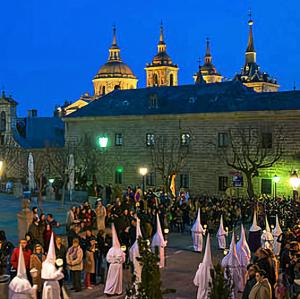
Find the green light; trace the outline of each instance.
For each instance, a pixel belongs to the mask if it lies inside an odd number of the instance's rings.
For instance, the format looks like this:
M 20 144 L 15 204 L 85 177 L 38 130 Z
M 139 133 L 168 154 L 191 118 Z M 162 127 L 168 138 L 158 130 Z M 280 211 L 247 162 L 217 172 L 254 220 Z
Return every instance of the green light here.
M 100 148 L 105 149 L 108 145 L 108 137 L 104 136 L 100 136 L 99 138 L 98 136 L 98 143 L 100 147 Z
M 280 181 L 280 177 L 276 175 L 273 177 L 273 179 L 274 183 L 278 183 Z
M 122 166 L 118 166 L 116 170 L 118 173 L 123 173 L 123 167 Z

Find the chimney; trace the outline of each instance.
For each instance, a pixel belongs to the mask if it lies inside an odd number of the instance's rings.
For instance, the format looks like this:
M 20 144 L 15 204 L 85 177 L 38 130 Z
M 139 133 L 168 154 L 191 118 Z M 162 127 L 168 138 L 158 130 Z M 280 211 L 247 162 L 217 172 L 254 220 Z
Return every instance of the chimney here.
M 35 109 L 30 109 L 32 110 L 28 110 L 28 118 L 32 118 L 37 117 L 37 110 Z

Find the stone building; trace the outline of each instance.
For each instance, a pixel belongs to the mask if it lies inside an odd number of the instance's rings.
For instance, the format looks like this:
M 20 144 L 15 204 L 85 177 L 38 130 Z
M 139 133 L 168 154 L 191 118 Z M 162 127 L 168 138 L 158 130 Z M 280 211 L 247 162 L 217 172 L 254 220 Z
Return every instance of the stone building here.
M 254 180 L 255 189 L 257 194 L 263 193 L 268 194 L 275 192 L 271 177 L 278 175 L 281 179 L 277 186 L 277 194 L 291 195 L 292 190 L 289 184 L 289 178 L 292 171 L 300 168 L 300 162 L 296 159 L 300 146 L 300 131 L 297 127 L 300 114 L 300 92 L 296 91 L 272 93 L 257 93 L 237 80 L 219 83 L 187 85 L 168 87 L 155 87 L 132 90 L 117 90 L 96 100 L 65 118 L 65 134 L 66 142 L 78 142 L 84 135 L 90 135 L 95 146 L 104 135 L 109 146 L 104 151 L 98 150 L 103 163 L 99 170 L 98 179 L 101 183 L 118 183 L 123 187 L 140 183 L 141 179 L 139 172 L 139 167 L 148 167 L 147 187 L 161 186 L 162 180 L 153 163 L 151 153 L 151 149 L 161 137 L 168 139 L 178 138 L 181 146 L 189 145 L 190 149 L 186 160 L 176 178 L 177 189 L 184 188 L 189 190 L 194 194 L 200 193 L 221 194 L 228 192 L 235 194 L 245 194 L 245 177 L 243 182 L 242 175 L 234 169 L 227 166 L 219 153 L 222 147 L 226 147 L 226 133 L 233 128 L 260 128 L 271 149 L 276 143 L 278 132 L 284 137 L 284 149 L 282 157 L 274 167 L 264 169 Z

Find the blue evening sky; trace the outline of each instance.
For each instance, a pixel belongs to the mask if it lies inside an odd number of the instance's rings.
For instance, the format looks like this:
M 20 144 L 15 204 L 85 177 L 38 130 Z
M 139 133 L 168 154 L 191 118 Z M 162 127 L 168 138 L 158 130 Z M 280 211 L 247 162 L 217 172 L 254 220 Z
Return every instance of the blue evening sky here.
M 208 1 L 196 0 L 116 0 L 112 1 L 90 0 L 11 0 L 1 2 L 0 33 L 1 42 L 0 49 L 0 85 L 19 102 L 18 110 L 20 115 L 25 115 L 27 110 L 34 108 L 39 109 L 39 115 L 52 115 L 55 104 L 61 104 L 66 100 L 75 100 L 86 91 L 93 92 L 92 79 L 102 64 L 106 62 L 112 38 L 112 24 L 117 24 L 117 39 L 123 61 L 129 65 L 139 80 L 138 87 L 145 87 L 145 63 L 151 61 L 157 50 L 156 46 L 158 41 L 160 21 L 163 20 L 168 52 L 174 63 L 179 65 L 179 84 L 193 84 L 192 76 L 197 69 L 197 62 L 199 55 L 203 59 L 206 36 L 211 39 L 213 61 L 219 72 L 229 79 L 243 66 L 248 34 L 248 9 L 252 7 L 254 22 L 254 39 L 258 63 L 262 69 L 278 79 L 282 90 L 292 90 L 294 80 L 298 89 L 300 85 L 299 73 L 300 69 L 299 51 L 300 29 L 300 0 L 275 0 L 271 1 L 253 0 L 212 0 Z

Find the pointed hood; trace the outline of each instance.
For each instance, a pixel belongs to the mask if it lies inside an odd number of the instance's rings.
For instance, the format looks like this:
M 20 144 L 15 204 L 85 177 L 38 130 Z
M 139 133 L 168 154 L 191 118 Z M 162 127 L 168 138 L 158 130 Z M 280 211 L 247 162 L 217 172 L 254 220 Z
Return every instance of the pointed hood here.
M 154 236 L 153 237 L 151 246 L 153 247 L 151 248 L 155 248 L 155 246 L 164 247 L 166 246 L 166 241 L 164 239 L 162 231 L 160 222 L 158 212 L 156 216 L 157 222 L 157 230 Z
M 226 235 L 227 232 L 225 231 L 223 223 L 223 215 L 221 215 L 220 219 L 220 223 L 219 228 L 217 234 L 217 236 L 221 236 Z
M 280 236 L 282 234 L 282 230 L 280 226 L 278 215 L 276 215 L 276 225 L 272 232 L 273 236 L 276 237 Z
M 202 263 L 208 267 L 212 268 L 213 266 L 213 264 L 211 254 L 211 253 L 210 236 L 208 232 L 206 243 L 206 245 L 204 257 Z
M 120 249 L 120 242 L 119 242 L 115 227 L 114 223 L 112 223 L 112 237 L 113 245 L 112 247 L 119 249 Z
M 193 225 L 191 229 L 192 232 L 196 233 L 200 233 L 204 234 L 204 230 L 201 224 L 200 207 L 198 210 L 197 218 Z
M 50 242 L 48 251 L 47 256 L 45 262 L 50 263 L 54 265 L 55 265 L 56 257 L 54 241 L 54 235 L 52 231 Z
M 225 268 L 227 267 L 232 268 L 240 267 L 240 263 L 238 257 L 236 249 L 235 236 L 234 231 L 232 234 L 232 238 L 231 242 L 230 249 L 227 255 L 223 258 L 222 263 L 222 267 Z
M 243 224 L 241 226 L 241 232 L 240 239 L 237 244 L 236 248 L 237 250 L 237 254 L 242 265 L 243 263 L 243 265 L 246 264 L 246 265 L 250 262 L 251 256 L 251 252 L 246 239 L 246 236 Z M 246 260 L 247 261 L 246 263 L 242 262 Z
M 20 246 L 19 252 L 18 267 L 17 272 L 17 276 L 13 278 L 9 285 L 9 289 L 14 292 L 17 293 L 22 293 L 27 291 L 31 289 L 31 285 L 27 278 L 26 271 L 25 262 L 22 247 Z
M 270 233 L 271 232 L 267 217 L 266 215 L 265 219 L 265 223 L 266 227 L 265 228 L 268 233 Z
M 251 232 L 255 232 L 261 230 L 261 226 L 260 228 L 257 224 L 257 219 L 256 210 L 254 210 L 253 221 L 252 226 L 251 226 L 249 231 Z

